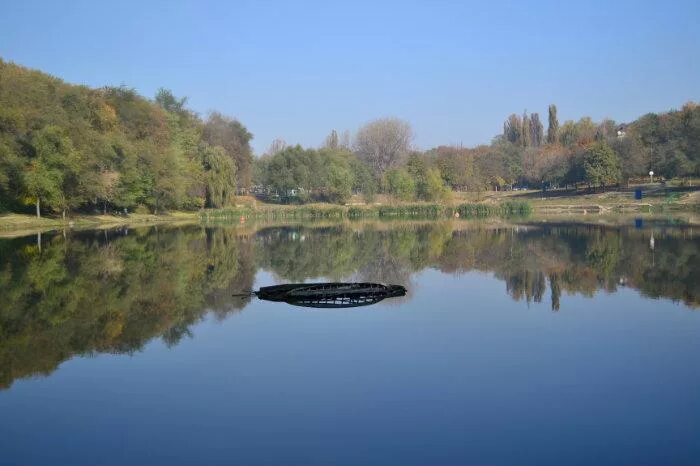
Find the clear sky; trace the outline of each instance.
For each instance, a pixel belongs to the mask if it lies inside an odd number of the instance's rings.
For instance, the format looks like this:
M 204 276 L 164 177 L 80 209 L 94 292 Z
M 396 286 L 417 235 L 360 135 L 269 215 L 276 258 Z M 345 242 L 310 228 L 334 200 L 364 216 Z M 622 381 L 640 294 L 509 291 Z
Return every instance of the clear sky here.
M 430 2 L 359 0 L 344 2 L 200 1 L 70 1 L 0 0 L 0 58 L 54 74 L 68 81 L 95 86 L 127 84 L 150 98 L 161 85 L 189 98 L 190 107 L 202 114 L 214 109 L 240 119 L 255 136 L 253 146 L 259 154 L 278 136 L 289 142 L 317 147 L 331 129 L 354 131 L 368 120 L 391 115 L 408 120 L 416 132 L 416 145 L 423 148 L 452 143 L 470 145 L 490 142 L 509 113 L 539 112 L 545 121 L 548 103 L 557 103 L 561 121 L 587 115 L 597 120 L 606 117 L 625 122 L 647 112 L 677 108 L 689 100 L 700 100 L 700 1 L 690 1 L 436 1 Z

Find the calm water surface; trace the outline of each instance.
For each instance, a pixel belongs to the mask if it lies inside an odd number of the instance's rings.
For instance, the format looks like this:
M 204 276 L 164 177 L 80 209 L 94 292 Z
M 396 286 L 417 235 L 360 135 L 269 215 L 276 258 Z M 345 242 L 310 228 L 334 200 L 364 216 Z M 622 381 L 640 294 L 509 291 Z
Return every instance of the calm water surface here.
M 0 465 L 235 464 L 480 464 L 629 464 L 700 465 L 700 235 L 689 228 L 661 225 L 611 227 L 545 224 L 494 225 L 454 222 L 210 228 L 194 227 L 100 231 L 36 236 L 0 241 Z M 372 280 L 406 285 L 408 296 L 354 309 L 316 310 L 231 295 L 269 284 L 320 279 Z

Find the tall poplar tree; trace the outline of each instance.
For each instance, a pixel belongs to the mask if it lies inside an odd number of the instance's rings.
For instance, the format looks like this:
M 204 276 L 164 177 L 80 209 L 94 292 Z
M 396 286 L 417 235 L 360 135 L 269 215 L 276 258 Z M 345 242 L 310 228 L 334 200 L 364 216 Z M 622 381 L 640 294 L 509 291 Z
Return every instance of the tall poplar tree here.
M 530 136 L 532 146 L 538 147 L 541 146 L 544 141 L 543 126 L 540 120 L 538 113 L 533 113 L 530 118 L 531 138 Z
M 548 107 L 548 122 L 547 141 L 549 144 L 553 144 L 557 142 L 558 138 L 559 124 L 557 117 L 557 106 L 553 104 Z
M 504 123 L 503 135 L 506 141 L 510 142 L 514 144 L 520 144 L 522 136 L 522 121 L 520 117 L 515 114 L 511 114 L 508 118 Z
M 524 111 L 522 119 L 522 138 L 521 142 L 523 147 L 529 147 L 532 145 L 531 134 L 531 121 L 526 111 L 525 113 Z
M 335 129 L 331 131 L 331 132 L 326 138 L 325 142 L 324 143 L 324 147 L 330 149 L 334 149 L 332 150 L 338 149 L 339 145 L 339 138 L 337 133 Z

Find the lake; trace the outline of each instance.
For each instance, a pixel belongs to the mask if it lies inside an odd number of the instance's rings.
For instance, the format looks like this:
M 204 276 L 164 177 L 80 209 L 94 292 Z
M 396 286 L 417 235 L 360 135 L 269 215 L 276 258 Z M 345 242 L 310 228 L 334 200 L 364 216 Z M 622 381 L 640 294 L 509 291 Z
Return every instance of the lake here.
M 699 230 L 669 221 L 630 221 L 614 226 L 561 222 L 495 221 L 324 223 L 289 225 L 183 226 L 48 233 L 0 241 L 0 465 L 240 464 L 371 464 L 700 465 L 700 261 Z M 374 281 L 404 285 L 408 295 L 370 306 L 344 309 L 312 309 L 233 295 L 269 284 L 321 280 Z

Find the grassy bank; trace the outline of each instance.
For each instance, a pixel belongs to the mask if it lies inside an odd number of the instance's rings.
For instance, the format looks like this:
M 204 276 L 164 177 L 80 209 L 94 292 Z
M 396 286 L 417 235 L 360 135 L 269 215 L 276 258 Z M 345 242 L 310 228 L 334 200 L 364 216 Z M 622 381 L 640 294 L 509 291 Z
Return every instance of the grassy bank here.
M 70 216 L 65 219 L 61 217 L 47 217 L 37 218 L 31 215 L 21 214 L 10 214 L 0 215 L 0 236 L 15 236 L 19 234 L 66 228 L 77 228 L 82 229 L 167 223 L 238 223 L 250 221 L 270 221 L 337 220 L 351 220 L 374 219 L 382 220 L 403 219 L 483 218 L 494 216 L 507 217 L 528 215 L 533 211 L 529 203 L 509 201 L 497 204 L 472 204 L 446 205 L 424 203 L 381 205 L 345 206 L 327 204 L 285 205 L 260 204 L 221 209 L 207 209 L 195 212 L 174 212 L 164 215 L 140 214 L 131 214 L 127 216 L 113 215 L 86 215 Z
M 215 210 L 209 209 L 193 212 L 174 212 L 164 215 L 141 214 L 119 215 L 83 215 L 71 216 L 64 220 L 60 216 L 37 218 L 31 215 L 13 214 L 0 214 L 0 232 L 38 231 L 65 228 L 88 228 L 182 222 L 195 223 L 238 223 L 252 220 L 269 221 L 296 221 L 326 219 L 330 220 L 393 219 L 424 219 L 504 217 L 502 218 L 534 216 L 542 217 L 563 216 L 578 218 L 592 214 L 599 215 L 646 214 L 665 214 L 677 212 L 700 212 L 700 191 L 668 195 L 660 192 L 655 195 L 649 195 L 640 201 L 634 201 L 628 193 L 613 192 L 582 195 L 544 195 L 538 191 L 522 192 L 513 192 L 480 194 L 478 200 L 473 198 L 473 193 L 456 193 L 452 202 L 443 204 L 433 203 L 396 203 L 384 198 L 382 203 L 363 205 L 336 205 L 328 204 L 284 205 L 260 203 L 252 199 L 240 199 L 247 204 L 235 207 Z
M 127 225 L 143 225 L 165 223 L 175 223 L 182 222 L 187 223 L 198 222 L 200 218 L 198 212 L 175 212 L 165 215 L 139 214 L 132 214 L 128 216 L 108 215 L 84 215 L 70 216 L 65 219 L 61 217 L 46 217 L 38 218 L 32 215 L 20 214 L 0 214 L 0 236 L 16 236 L 24 232 L 30 233 L 40 231 L 68 228 L 78 228 L 82 229 L 108 227 Z

